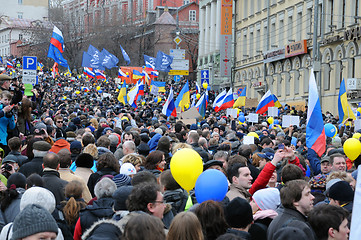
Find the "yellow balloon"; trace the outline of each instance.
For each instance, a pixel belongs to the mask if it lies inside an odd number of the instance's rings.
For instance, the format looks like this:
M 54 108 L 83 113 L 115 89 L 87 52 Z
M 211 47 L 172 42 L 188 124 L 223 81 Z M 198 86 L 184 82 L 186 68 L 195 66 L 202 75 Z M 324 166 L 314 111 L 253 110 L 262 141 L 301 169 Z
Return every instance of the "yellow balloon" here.
M 352 138 L 359 139 L 361 137 L 361 133 L 356 132 L 356 133 L 353 134 Z
M 240 125 L 244 124 L 244 122 L 242 123 L 240 120 L 239 123 Z
M 140 103 L 144 106 L 145 105 L 145 101 L 143 101 Z
M 267 120 L 269 124 L 273 124 L 274 120 L 274 118 L 273 117 L 269 117 Z
M 116 89 L 116 92 L 119 92 L 119 89 Z
M 237 108 L 237 115 L 238 117 L 241 111 L 241 109 Z
M 188 103 L 184 106 L 187 110 L 189 108 L 189 104 Z
M 170 164 L 171 173 L 174 178 L 179 185 L 184 189 L 188 191 L 192 190 L 195 186 L 196 181 L 198 177 L 203 171 L 203 162 L 200 156 L 195 150 L 187 148 L 178 150 L 171 159 Z
M 248 136 L 252 136 L 256 138 L 259 138 L 258 134 L 254 132 L 250 132 L 246 135 Z
M 80 94 L 80 91 L 77 91 L 74 93 L 79 94 Z
M 198 93 L 196 95 L 197 101 L 199 99 L 201 95 Z
M 158 96 L 157 103 L 161 102 L 162 99 L 159 97 Z
M 66 100 L 68 98 L 65 96 L 63 96 L 63 100 Z
M 204 89 L 207 89 L 208 85 L 205 81 L 202 85 Z
M 348 138 L 344 143 L 343 148 L 346 155 L 349 159 L 353 161 L 354 160 L 360 155 L 361 151 L 361 144 L 359 140 L 354 138 Z
M 99 86 L 97 86 L 96 89 L 98 91 L 102 88 Z

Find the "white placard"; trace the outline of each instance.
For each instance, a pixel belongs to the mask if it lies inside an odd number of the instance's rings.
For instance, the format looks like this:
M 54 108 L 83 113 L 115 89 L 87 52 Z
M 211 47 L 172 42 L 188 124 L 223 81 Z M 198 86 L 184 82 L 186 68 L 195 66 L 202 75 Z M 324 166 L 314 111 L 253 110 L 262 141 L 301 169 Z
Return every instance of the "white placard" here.
M 258 114 L 254 113 L 250 113 L 248 116 L 248 122 L 257 123 L 258 123 Z
M 244 136 L 243 139 L 243 144 L 249 144 L 247 145 L 251 144 L 254 144 L 254 136 Z
M 229 108 L 226 110 L 226 115 L 229 116 L 234 116 L 232 117 L 237 118 L 237 109 Z
M 361 228 L 359 227 L 361 223 L 361 218 L 359 217 L 361 213 L 361 166 L 359 166 L 357 172 L 358 170 L 358 173 L 355 190 L 354 198 L 353 203 L 353 207 L 351 223 L 350 234 L 350 240 L 358 240 L 361 235 Z
M 299 127 L 299 123 L 300 121 L 299 116 L 294 116 L 284 115 L 282 118 L 282 127 L 285 128 L 286 128 L 292 125 L 292 126 L 295 125 Z
M 268 110 L 268 116 L 277 117 L 278 115 L 278 108 L 276 107 L 269 107 Z
M 103 98 L 109 97 L 110 99 L 112 96 L 112 95 L 108 93 L 103 93 Z
M 355 128 L 354 126 L 354 131 L 356 131 L 360 129 L 361 129 L 361 119 L 358 119 L 354 120 L 354 122 Z
M 159 88 L 153 85 L 150 93 L 156 96 L 158 95 Z

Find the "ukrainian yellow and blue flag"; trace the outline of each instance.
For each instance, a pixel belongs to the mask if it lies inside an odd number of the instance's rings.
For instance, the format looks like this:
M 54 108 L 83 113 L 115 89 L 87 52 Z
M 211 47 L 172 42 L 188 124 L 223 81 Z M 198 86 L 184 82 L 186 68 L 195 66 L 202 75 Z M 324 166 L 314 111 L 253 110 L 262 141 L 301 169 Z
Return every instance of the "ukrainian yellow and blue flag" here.
M 178 95 L 178 96 L 175 103 L 176 108 L 179 107 L 184 111 L 186 105 L 189 104 L 190 104 L 190 92 L 188 80 Z
M 351 107 L 348 103 L 347 98 L 347 93 L 344 79 L 343 79 L 340 85 L 339 96 L 338 100 L 338 104 L 339 122 L 341 123 L 348 118 L 355 120 L 356 118 L 353 112 Z
M 119 93 L 118 98 L 117 98 L 119 102 L 123 103 L 125 105 L 127 102 L 127 96 L 126 81 L 123 81 L 122 87 L 120 89 Z
M 150 91 L 151 91 L 153 86 L 158 87 L 158 92 L 165 92 L 165 88 L 166 84 L 165 82 L 157 81 L 152 80 L 151 83 L 150 87 Z
M 235 102 L 233 106 L 233 108 L 242 107 L 240 106 L 245 106 L 246 96 L 246 86 L 242 91 L 240 95 Z

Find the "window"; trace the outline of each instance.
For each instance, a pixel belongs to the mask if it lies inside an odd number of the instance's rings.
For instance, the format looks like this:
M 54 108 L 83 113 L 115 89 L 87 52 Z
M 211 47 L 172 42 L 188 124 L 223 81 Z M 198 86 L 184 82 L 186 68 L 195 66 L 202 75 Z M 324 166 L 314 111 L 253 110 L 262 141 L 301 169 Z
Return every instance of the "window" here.
M 190 10 L 189 13 L 189 21 L 196 21 L 196 10 Z
M 19 34 L 19 40 L 22 40 L 23 39 L 23 35 L 21 34 Z
M 18 17 L 19 19 L 23 19 L 23 13 L 22 12 L 18 12 Z
M 191 2 L 189 1 L 191 0 L 184 0 L 183 3 L 183 5 L 185 5 Z
M 23 0 L 18 0 L 18 4 L 21 5 L 23 4 Z
M 302 12 L 298 12 L 300 13 L 297 13 L 296 27 L 297 31 L 296 41 L 300 41 L 302 38 Z

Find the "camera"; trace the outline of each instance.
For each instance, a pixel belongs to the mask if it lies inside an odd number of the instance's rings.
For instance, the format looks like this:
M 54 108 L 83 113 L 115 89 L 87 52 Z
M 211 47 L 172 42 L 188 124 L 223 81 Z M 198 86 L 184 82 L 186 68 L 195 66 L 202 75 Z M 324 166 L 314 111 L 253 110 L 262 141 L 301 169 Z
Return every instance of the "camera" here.
M 5 171 L 11 171 L 12 169 L 12 165 L 11 165 L 7 163 L 3 166 L 3 167 Z

